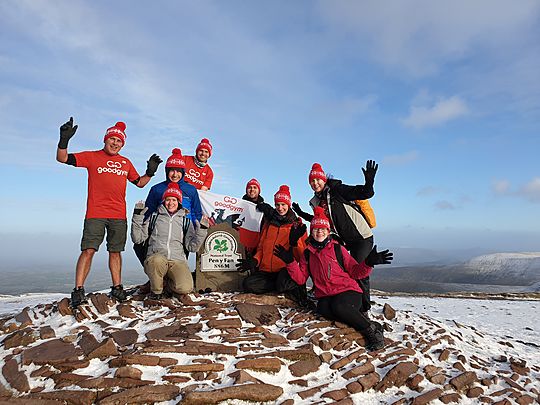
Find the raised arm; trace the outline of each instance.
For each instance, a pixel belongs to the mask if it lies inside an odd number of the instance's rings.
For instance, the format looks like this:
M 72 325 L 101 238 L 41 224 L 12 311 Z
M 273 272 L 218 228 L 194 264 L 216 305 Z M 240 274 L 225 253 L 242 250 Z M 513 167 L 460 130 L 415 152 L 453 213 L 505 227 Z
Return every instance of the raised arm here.
M 69 141 L 76 131 L 78 127 L 78 125 L 73 126 L 73 117 L 70 117 L 70 120 L 63 124 L 60 128 L 60 138 L 57 149 L 56 158 L 57 161 L 63 163 L 67 163 L 68 159 L 68 149 L 67 151 Z
M 142 188 L 147 185 L 150 180 L 155 174 L 157 170 L 159 165 L 163 162 L 161 158 L 156 154 L 153 154 L 147 162 L 147 167 L 145 175 L 141 176 L 138 180 L 136 184 L 137 187 Z

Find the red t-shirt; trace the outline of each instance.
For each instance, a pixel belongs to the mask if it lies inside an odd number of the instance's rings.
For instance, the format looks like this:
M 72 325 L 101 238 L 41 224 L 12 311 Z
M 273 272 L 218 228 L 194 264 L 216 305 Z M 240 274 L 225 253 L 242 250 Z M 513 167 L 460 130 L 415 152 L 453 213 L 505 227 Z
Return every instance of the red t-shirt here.
M 139 178 L 139 174 L 128 159 L 120 155 L 111 156 L 102 150 L 97 151 L 87 151 L 73 154 L 76 160 L 76 167 L 85 167 L 88 172 L 88 192 L 86 218 L 126 219 L 126 200 L 125 202 L 127 180 L 133 181 Z
M 210 190 L 213 179 L 213 172 L 208 164 L 201 168 L 195 163 L 194 156 L 184 156 L 186 166 L 184 180 L 189 183 L 195 186 L 195 188 L 200 189 L 203 185 Z

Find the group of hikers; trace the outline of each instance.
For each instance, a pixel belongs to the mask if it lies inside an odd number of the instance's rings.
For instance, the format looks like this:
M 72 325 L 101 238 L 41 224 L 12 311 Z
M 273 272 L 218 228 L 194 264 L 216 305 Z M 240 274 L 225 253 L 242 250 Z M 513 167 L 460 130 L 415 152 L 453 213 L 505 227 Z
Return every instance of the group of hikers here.
M 314 163 L 307 179 L 315 195 L 309 202 L 314 214 L 303 211 L 299 205 L 292 202 L 289 186 L 283 184 L 274 195 L 274 206 L 263 201 L 260 182 L 254 178 L 248 181 L 243 199 L 252 202 L 263 215 L 258 243 L 246 250 L 245 257 L 237 262 L 237 270 L 249 272 L 243 283 L 244 291 L 257 294 L 273 292 L 284 293 L 303 306 L 309 304 L 306 287 L 308 277 L 312 280 L 317 312 L 329 319 L 346 323 L 364 335 L 368 351 L 384 348 L 383 327 L 369 318 L 370 300 L 369 276 L 374 265 L 391 263 L 394 255 L 387 250 L 377 252 L 369 221 L 357 201 L 365 201 L 374 195 L 374 180 L 379 165 L 369 159 L 363 171 L 365 181 L 363 185 L 348 186 L 336 179 L 328 178 L 320 164 Z M 194 156 L 184 156 L 179 148 L 175 148 L 165 164 L 165 180 L 151 187 L 146 201 L 136 203 L 132 220 L 131 233 L 135 251 L 150 281 L 150 298 L 157 300 L 164 298 L 165 287 L 177 295 L 193 292 L 194 283 L 187 259 L 189 252 L 197 252 L 206 238 L 209 221 L 202 211 L 198 190 L 210 190 L 214 175 L 208 161 L 212 154 L 212 144 L 205 137 L 197 146 Z M 84 283 L 89 273 L 93 257 L 107 234 L 107 247 L 112 283 L 110 296 L 121 303 L 128 298 L 121 282 L 122 253 L 127 239 L 126 190 L 127 180 L 142 189 L 155 174 L 162 161 L 155 153 L 148 159 L 145 174 L 141 176 L 127 158 L 119 154 L 126 141 L 126 125 L 121 121 L 106 130 L 102 150 L 68 153 L 68 144 L 78 128 L 71 119 L 61 126 L 56 159 L 62 163 L 88 169 L 88 194 L 80 254 L 76 267 L 75 287 L 71 294 L 71 305 L 74 309 L 86 302 Z M 309 235 L 302 219 L 310 223 Z

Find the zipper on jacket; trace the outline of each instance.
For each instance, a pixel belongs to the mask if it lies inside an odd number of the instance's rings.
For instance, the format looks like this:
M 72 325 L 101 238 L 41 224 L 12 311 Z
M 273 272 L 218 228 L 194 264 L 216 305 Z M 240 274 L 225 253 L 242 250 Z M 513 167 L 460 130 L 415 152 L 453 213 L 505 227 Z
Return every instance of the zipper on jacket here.
M 274 261 L 273 249 L 275 248 L 277 240 L 278 240 L 280 231 L 281 230 L 281 226 L 282 225 L 278 226 L 278 230 L 272 247 L 273 247 L 271 257 L 270 265 L 270 269 L 269 269 L 272 273 L 273 267 L 273 259 Z
M 327 274 L 328 280 L 330 280 L 331 272 L 331 263 L 328 263 L 328 267 Z
M 167 242 L 167 259 L 170 260 L 171 260 L 170 242 L 172 234 L 172 225 L 174 218 L 175 214 L 172 216 L 169 215 L 169 228 Z

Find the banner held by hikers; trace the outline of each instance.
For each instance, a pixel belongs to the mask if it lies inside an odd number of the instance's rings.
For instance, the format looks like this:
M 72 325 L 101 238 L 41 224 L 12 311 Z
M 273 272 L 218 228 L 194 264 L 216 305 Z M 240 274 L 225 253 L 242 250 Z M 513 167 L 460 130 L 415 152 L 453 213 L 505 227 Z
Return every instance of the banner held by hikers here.
M 256 206 L 253 202 L 246 201 L 236 197 L 218 194 L 207 191 L 199 191 L 199 195 L 204 215 L 208 216 L 210 226 L 225 223 L 239 231 L 241 244 L 247 247 L 251 247 L 256 246 L 263 214 L 256 210 Z

